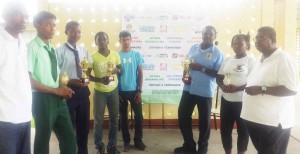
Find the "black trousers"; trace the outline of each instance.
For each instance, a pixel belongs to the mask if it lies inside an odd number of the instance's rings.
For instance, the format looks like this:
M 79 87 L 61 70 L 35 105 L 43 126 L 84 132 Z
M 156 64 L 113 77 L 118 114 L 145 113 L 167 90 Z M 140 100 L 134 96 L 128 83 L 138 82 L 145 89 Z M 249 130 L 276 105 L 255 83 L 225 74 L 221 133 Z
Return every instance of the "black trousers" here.
M 286 129 L 282 129 L 280 123 L 278 127 L 276 127 L 265 125 L 260 124 L 248 121 L 246 121 L 251 140 L 254 146 L 258 152 L 258 154 L 286 154 L 286 152 L 290 135 L 291 129 L 291 128 Z
M 136 103 L 135 102 L 135 96 L 137 92 L 137 91 L 124 92 L 120 91 L 119 94 L 122 98 L 124 100 L 120 100 L 119 115 L 120 113 L 120 126 L 121 126 L 123 142 L 125 143 L 129 143 L 131 139 L 130 137 L 128 125 L 128 101 L 129 101 L 134 112 L 135 131 L 134 138 L 134 142 L 138 142 L 142 141 L 143 135 L 142 127 L 143 121 L 142 106 L 142 102 Z
M 207 97 L 203 97 L 191 94 L 187 91 L 183 91 L 181 99 L 178 110 L 178 116 L 180 128 L 180 130 L 183 136 L 184 142 L 183 146 L 185 147 L 192 148 L 196 146 L 196 144 L 193 138 L 192 125 L 192 114 L 196 105 L 197 105 L 198 110 L 199 126 L 199 134 L 198 147 L 199 147 L 198 151 L 203 151 L 203 153 L 206 153 L 208 145 L 208 143 L 210 135 L 210 126 L 211 114 L 212 98 Z
M 240 116 L 241 111 L 242 107 L 242 102 L 232 102 L 228 101 L 222 97 L 221 100 L 221 109 L 220 113 L 221 125 L 220 132 L 221 130 L 221 137 L 224 150 L 225 149 L 232 149 L 232 132 L 235 121 L 237 125 L 238 140 L 237 138 L 237 149 L 242 152 L 247 150 L 248 143 L 249 139 L 249 135 L 246 123 Z
M 78 150 L 77 154 L 88 154 L 88 149 L 87 145 L 88 141 L 89 125 L 90 115 L 90 102 L 89 98 L 90 92 L 88 87 L 81 88 L 71 87 L 71 89 L 75 92 L 71 98 L 67 100 L 67 102 L 71 119 L 73 124 L 73 126 L 76 130 L 76 137 Z

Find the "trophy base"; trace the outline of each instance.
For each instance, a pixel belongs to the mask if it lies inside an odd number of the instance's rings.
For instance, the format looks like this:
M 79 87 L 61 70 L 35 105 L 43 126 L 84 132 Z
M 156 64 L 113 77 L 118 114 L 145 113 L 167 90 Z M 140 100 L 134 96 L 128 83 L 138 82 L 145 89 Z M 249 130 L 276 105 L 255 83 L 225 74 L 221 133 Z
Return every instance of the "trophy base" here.
M 190 84 L 191 82 L 191 78 L 189 77 L 185 77 L 184 76 L 183 81 L 185 84 Z
M 114 81 L 114 76 L 109 76 L 108 79 L 110 81 Z
M 184 81 L 190 81 L 192 79 L 189 77 L 184 77 Z
M 82 79 L 81 80 L 83 85 L 86 86 L 89 84 L 89 79 L 88 78 L 84 78 Z

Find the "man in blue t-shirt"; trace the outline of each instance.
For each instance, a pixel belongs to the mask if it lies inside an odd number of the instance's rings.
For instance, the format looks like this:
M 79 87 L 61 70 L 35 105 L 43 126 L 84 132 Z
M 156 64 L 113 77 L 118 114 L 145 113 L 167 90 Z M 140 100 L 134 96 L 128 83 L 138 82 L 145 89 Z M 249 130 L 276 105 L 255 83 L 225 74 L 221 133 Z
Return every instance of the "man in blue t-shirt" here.
M 120 108 L 120 124 L 122 132 L 122 136 L 124 144 L 123 151 L 128 153 L 130 142 L 130 136 L 128 128 L 128 101 L 129 101 L 134 112 L 135 125 L 134 146 L 141 150 L 145 150 L 145 145 L 142 140 L 143 136 L 142 125 L 143 121 L 142 106 L 141 95 L 142 91 L 143 73 L 142 65 L 144 61 L 140 53 L 131 49 L 131 34 L 127 31 L 121 31 L 119 35 L 120 42 L 122 46 L 122 50 L 119 52 L 121 63 L 123 70 L 123 75 L 118 76 L 119 82 L 119 86 L 118 84 L 119 90 Z
M 213 43 L 216 37 L 216 29 L 211 26 L 206 26 L 202 32 L 202 37 L 203 41 L 200 45 L 198 44 L 193 45 L 186 57 L 192 62 L 189 66 L 190 72 L 190 79 L 183 78 L 184 87 L 178 110 L 178 116 L 180 129 L 184 140 L 183 146 L 174 149 L 174 154 L 189 153 L 196 153 L 196 143 L 193 138 L 192 127 L 192 113 L 196 105 L 198 109 L 199 129 L 198 150 L 197 154 L 206 154 L 208 149 L 208 145 L 210 134 L 210 124 L 211 110 L 213 94 L 215 89 L 217 73 L 223 61 L 223 54 Z

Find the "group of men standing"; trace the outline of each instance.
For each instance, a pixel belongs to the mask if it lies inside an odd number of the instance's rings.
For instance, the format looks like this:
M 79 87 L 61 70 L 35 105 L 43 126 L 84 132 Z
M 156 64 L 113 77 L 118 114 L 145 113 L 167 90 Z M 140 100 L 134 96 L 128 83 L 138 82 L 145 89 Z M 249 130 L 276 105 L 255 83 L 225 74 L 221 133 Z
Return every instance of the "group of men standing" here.
M 122 46 L 121 51 L 117 52 L 112 51 L 108 48 L 109 38 L 105 32 L 98 32 L 95 36 L 95 42 L 99 50 L 90 56 L 86 49 L 77 45 L 81 35 L 81 28 L 78 22 L 74 21 L 68 22 L 65 29 L 67 40 L 61 47 L 54 49 L 50 42 L 54 35 L 56 24 L 56 17 L 52 13 L 44 11 L 38 13 L 33 20 L 33 24 L 37 31 L 37 36 L 26 46 L 19 34 L 24 32 L 28 19 L 27 11 L 23 5 L 14 1 L 9 3 L 4 7 L 2 16 L 6 23 L 4 28 L 0 30 L 0 81 L 1 85 L 0 92 L 0 152 L 6 154 L 30 154 L 30 126 L 31 114 L 34 118 L 36 130 L 34 144 L 34 154 L 48 154 L 50 137 L 53 129 L 58 139 L 61 154 L 88 153 L 87 144 L 89 125 L 90 92 L 88 86 L 90 81 L 95 82 L 94 97 L 94 143 L 99 154 L 105 153 L 105 146 L 102 141 L 103 135 L 102 130 L 105 106 L 109 109 L 109 140 L 106 149 L 108 153 L 121 153 L 116 147 L 117 139 L 118 115 L 120 115 L 120 125 L 122 130 L 123 144 L 123 151 L 128 153 L 131 139 L 128 129 L 127 113 L 128 100 L 135 114 L 135 125 L 134 146 L 144 151 L 142 124 L 143 120 L 141 98 L 143 79 L 142 65 L 144 61 L 140 53 L 131 49 L 131 34 L 124 30 L 118 35 Z M 258 30 L 256 37 L 256 47 L 262 54 L 248 80 L 243 90 L 243 108 L 241 116 L 245 120 L 253 143 L 259 154 L 281 154 L 286 153 L 290 132 L 294 122 L 294 102 L 293 97 L 298 91 L 298 72 L 296 64 L 289 56 L 276 46 L 276 33 L 272 27 L 263 27 Z M 213 43 L 217 33 L 215 28 L 207 25 L 202 32 L 203 42 L 192 47 L 186 56 L 194 61 L 189 66 L 191 78 L 183 79 L 184 88 L 178 111 L 179 124 L 184 141 L 183 145 L 175 149 L 173 153 L 195 153 L 206 154 L 208 150 L 208 143 L 210 135 L 210 113 L 215 85 L 215 79 L 223 61 L 223 54 Z M 199 112 L 199 139 L 196 143 L 193 137 L 191 124 L 192 120 L 191 116 L 196 104 Z M 70 78 L 66 85 L 59 84 L 60 79 L 65 74 Z M 82 60 L 87 60 L 89 64 L 88 68 L 85 72 L 80 65 Z M 89 80 L 84 79 L 83 74 L 87 75 Z M 72 129 L 76 128 L 76 136 Z
M 0 111 L 0 140 L 5 142 L 0 143 L 0 152 L 6 154 L 30 154 L 31 114 L 35 119 L 34 154 L 49 154 L 49 142 L 52 130 L 57 135 L 61 154 L 88 154 L 87 146 L 89 127 L 90 102 L 89 98 L 90 92 L 88 85 L 90 81 L 95 82 L 94 99 L 95 111 L 94 129 L 95 145 L 100 154 L 105 153 L 105 147 L 102 141 L 102 128 L 105 108 L 107 105 L 109 112 L 109 142 L 107 146 L 107 153 L 121 153 L 116 147 L 119 113 L 120 105 L 120 118 L 124 144 L 124 151 L 129 151 L 130 139 L 127 120 L 127 109 L 129 100 L 135 113 L 135 127 L 134 146 L 143 151 L 146 147 L 142 140 L 143 136 L 142 127 L 143 120 L 141 98 L 143 73 L 142 69 L 143 59 L 139 52 L 132 50 L 130 46 L 131 40 L 131 34 L 125 30 L 120 33 L 121 51 L 115 52 L 108 49 L 109 39 L 105 32 L 96 33 L 95 40 L 99 50 L 90 56 L 86 48 L 76 45 L 81 36 L 81 28 L 79 22 L 71 21 L 66 24 L 65 31 L 68 41 L 55 50 L 50 41 L 55 34 L 56 18 L 52 13 L 45 11 L 40 12 L 34 16 L 33 24 L 37 31 L 36 37 L 28 43 L 27 48 L 19 34 L 25 30 L 28 19 L 27 11 L 23 4 L 12 1 L 5 6 L 2 15 L 6 25 L 1 31 L 1 85 L 0 96 L 1 102 Z M 84 71 L 80 63 L 84 60 L 88 60 L 88 69 Z M 65 86 L 60 81 L 66 74 L 69 79 Z M 108 68 L 108 64 L 112 62 L 112 68 Z M 94 76 L 90 74 L 94 71 Z M 84 74 L 88 78 L 83 78 Z

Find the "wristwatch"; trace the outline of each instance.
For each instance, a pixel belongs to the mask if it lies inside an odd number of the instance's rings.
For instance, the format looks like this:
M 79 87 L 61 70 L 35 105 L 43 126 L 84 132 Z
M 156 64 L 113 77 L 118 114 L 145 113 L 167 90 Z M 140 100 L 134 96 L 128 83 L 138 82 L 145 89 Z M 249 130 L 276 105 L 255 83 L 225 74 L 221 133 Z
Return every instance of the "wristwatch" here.
M 267 87 L 266 86 L 262 86 L 261 88 L 262 92 L 262 94 L 266 94 L 265 93 L 267 89 Z

